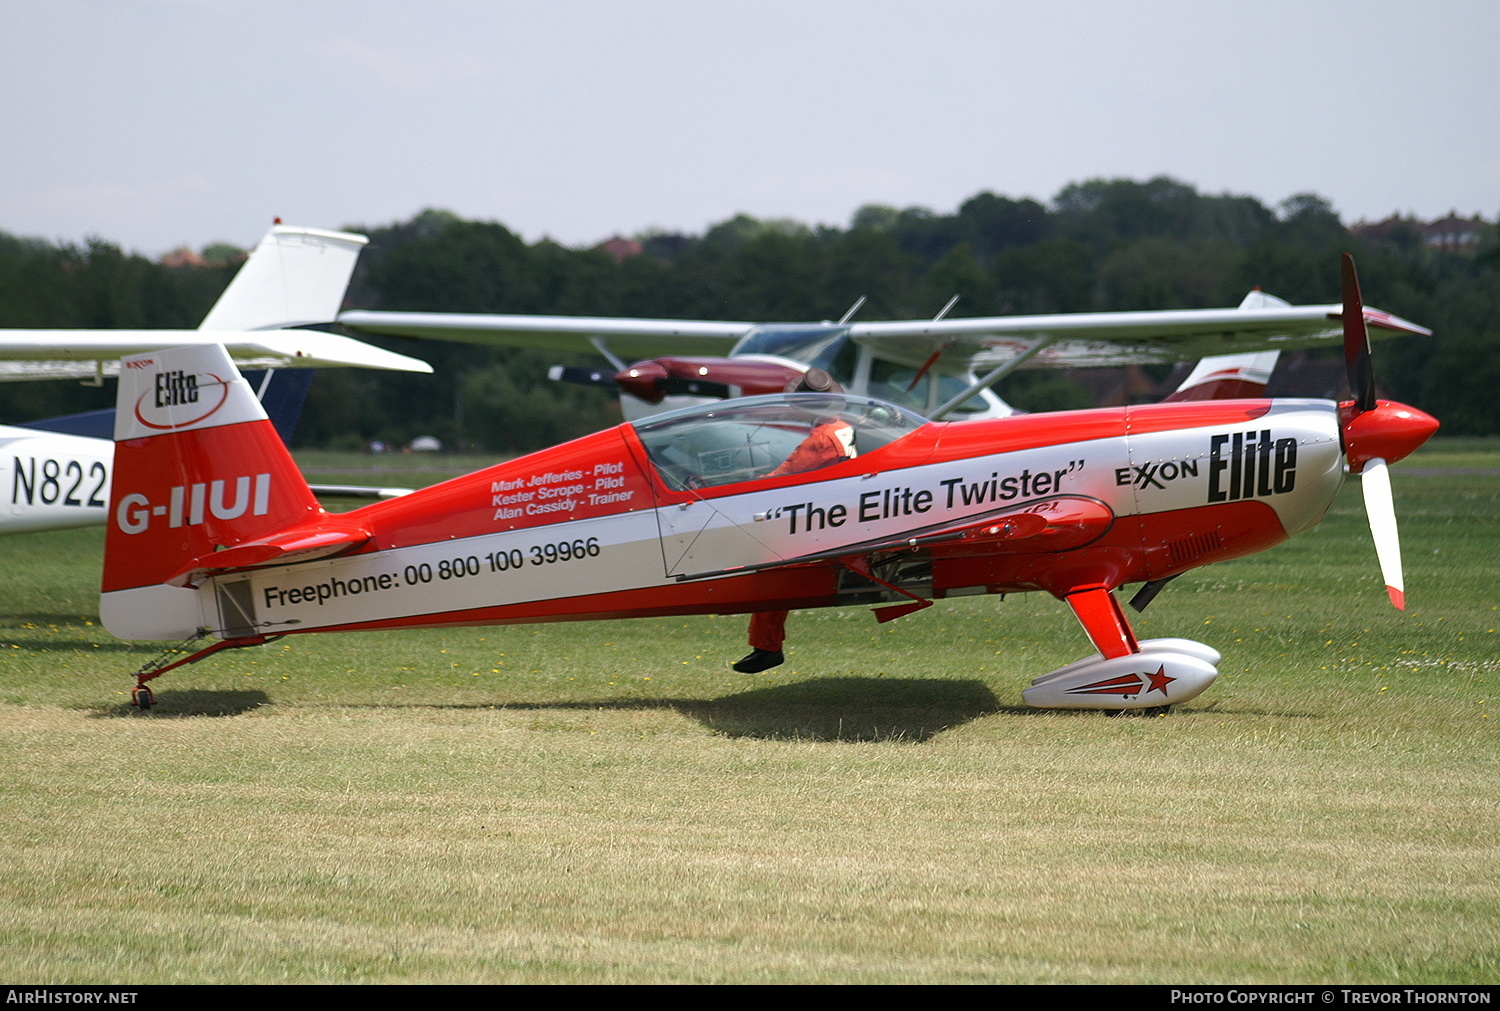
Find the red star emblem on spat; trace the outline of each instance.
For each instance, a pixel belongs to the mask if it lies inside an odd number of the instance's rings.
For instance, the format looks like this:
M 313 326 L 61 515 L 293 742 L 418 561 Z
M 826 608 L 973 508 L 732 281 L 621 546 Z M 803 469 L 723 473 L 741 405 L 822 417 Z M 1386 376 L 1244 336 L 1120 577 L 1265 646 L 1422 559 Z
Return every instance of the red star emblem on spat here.
M 1163 664 L 1155 674 L 1147 673 L 1146 676 L 1149 681 L 1149 686 L 1146 691 L 1161 691 L 1164 695 L 1167 694 L 1167 685 L 1177 679 L 1165 674 L 1165 668 Z

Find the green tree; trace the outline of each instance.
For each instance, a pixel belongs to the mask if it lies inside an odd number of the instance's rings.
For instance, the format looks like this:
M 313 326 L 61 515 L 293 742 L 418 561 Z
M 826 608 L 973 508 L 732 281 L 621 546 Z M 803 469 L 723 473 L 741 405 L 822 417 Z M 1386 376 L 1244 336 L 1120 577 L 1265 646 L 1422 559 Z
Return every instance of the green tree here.
M 926 314 L 933 315 L 955 295 L 959 298 L 950 315 L 969 317 L 997 314 L 1000 310 L 994 281 L 981 265 L 968 244 L 964 243 L 952 248 L 928 270 L 917 286 L 913 297 L 917 305 L 930 307 Z

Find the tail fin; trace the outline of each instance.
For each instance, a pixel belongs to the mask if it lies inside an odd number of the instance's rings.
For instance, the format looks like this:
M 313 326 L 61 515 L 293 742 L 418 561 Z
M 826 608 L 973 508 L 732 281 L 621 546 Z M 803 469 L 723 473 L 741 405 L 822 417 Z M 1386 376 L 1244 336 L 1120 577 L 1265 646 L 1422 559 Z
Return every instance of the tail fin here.
M 1199 360 L 1190 374 L 1164 402 L 1235 399 L 1264 397 L 1266 388 L 1279 356 L 1280 351 L 1266 351 L 1204 357 Z
M 311 369 L 268 369 L 244 374 L 244 378 L 260 399 L 282 440 L 289 443 L 294 435 L 310 390 L 313 374 Z M 105 440 L 111 440 L 115 416 L 114 407 L 28 422 L 18 423 L 12 427 L 31 429 Z
M 200 325 L 199 330 L 228 331 L 259 330 L 333 321 L 338 313 L 359 254 L 368 240 L 362 235 L 279 225 L 270 229 Z
M 1172 402 L 1263 397 L 1279 357 L 1279 350 L 1204 357 L 1199 361 L 1187 377 L 1164 402 Z M 1291 307 L 1288 302 L 1255 288 L 1245 296 L 1238 308 L 1244 310 Z
M 115 424 L 115 471 L 108 515 L 100 616 L 109 632 L 126 639 L 187 638 L 200 626 L 217 627 L 221 622 L 205 614 L 197 592 L 170 584 L 224 556 L 223 549 L 257 541 L 324 515 L 257 399 L 220 345 L 208 345 L 156 351 L 122 358 Z
M 292 440 L 300 420 L 313 379 L 312 369 L 273 369 L 257 373 L 252 372 L 244 377 L 257 396 L 283 442 L 289 444 Z

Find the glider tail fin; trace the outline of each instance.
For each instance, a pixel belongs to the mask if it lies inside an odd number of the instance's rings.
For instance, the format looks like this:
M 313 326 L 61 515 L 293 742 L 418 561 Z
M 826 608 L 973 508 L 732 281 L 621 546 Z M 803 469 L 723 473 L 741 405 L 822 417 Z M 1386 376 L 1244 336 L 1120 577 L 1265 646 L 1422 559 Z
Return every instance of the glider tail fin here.
M 1187 377 L 1164 402 L 1250 398 L 1266 397 L 1266 389 L 1279 357 L 1279 350 L 1210 356 L 1200 359 Z M 1237 308 L 1244 310 L 1290 308 L 1290 303 L 1257 288 L 1248 293 Z
M 265 235 L 198 328 L 213 331 L 265 330 L 333 321 L 337 315 L 360 251 L 368 240 L 362 235 L 277 224 Z
M 196 591 L 182 588 L 183 576 L 222 550 L 262 538 L 320 516 L 323 512 L 256 398 L 220 345 L 161 350 L 123 358 L 115 421 L 115 470 L 109 506 L 100 616 L 111 633 L 127 639 L 188 638 L 199 626 L 219 624 L 204 618 Z
M 1279 357 L 1279 350 L 1203 357 L 1175 391 L 1165 398 L 1164 402 L 1258 398 L 1266 396 L 1266 389 Z

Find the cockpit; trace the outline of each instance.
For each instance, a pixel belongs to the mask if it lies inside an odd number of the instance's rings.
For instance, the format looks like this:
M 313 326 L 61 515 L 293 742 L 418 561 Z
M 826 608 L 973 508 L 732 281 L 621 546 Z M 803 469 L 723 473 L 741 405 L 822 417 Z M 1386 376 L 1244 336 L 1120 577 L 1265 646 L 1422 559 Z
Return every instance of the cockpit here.
M 864 457 L 927 423 L 923 417 L 897 406 L 871 398 L 846 394 L 799 393 L 746 398 L 658 415 L 635 422 L 633 426 L 664 483 L 673 490 L 707 488 L 768 477 L 784 465 L 820 430 L 839 433 L 845 458 Z
M 975 381 L 972 375 L 940 371 L 933 359 L 921 367 L 876 356 L 869 347 L 853 340 L 850 325 L 828 323 L 820 324 L 770 324 L 754 327 L 734 346 L 731 357 L 764 356 L 824 369 L 845 389 L 868 394 L 919 412 L 928 412 L 961 393 Z M 1010 414 L 1010 409 L 991 392 L 984 391 L 968 399 L 954 411 L 960 417 Z
M 853 381 L 858 360 L 858 348 L 849 336 L 851 328 L 846 325 L 830 324 L 768 325 L 753 327 L 735 346 L 730 356 L 765 355 L 783 358 L 826 370 L 840 383 L 847 386 Z

